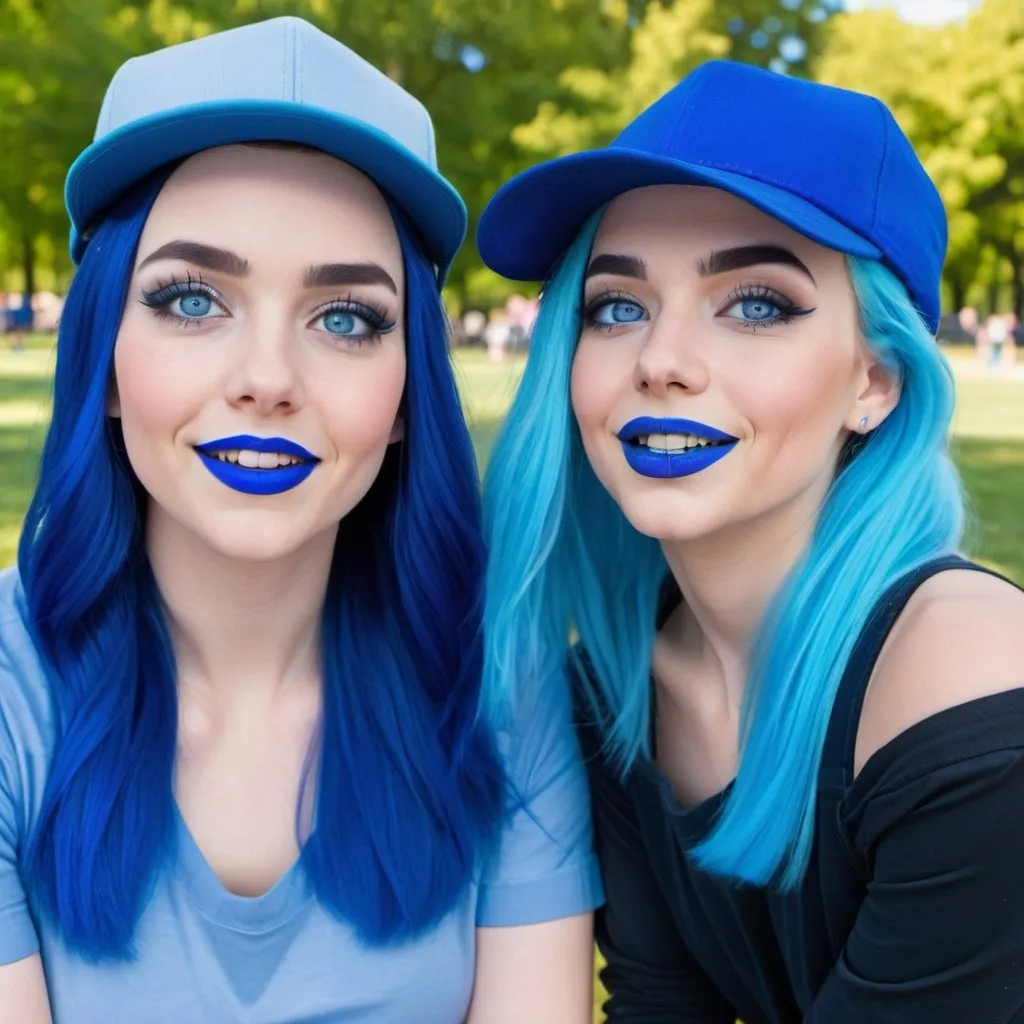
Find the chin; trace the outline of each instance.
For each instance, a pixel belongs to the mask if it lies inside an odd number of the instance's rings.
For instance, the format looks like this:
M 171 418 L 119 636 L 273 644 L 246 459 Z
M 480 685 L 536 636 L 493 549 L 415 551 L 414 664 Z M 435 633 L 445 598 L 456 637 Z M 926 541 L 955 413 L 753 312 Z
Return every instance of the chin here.
M 214 557 L 234 562 L 262 564 L 278 561 L 291 557 L 315 539 L 321 537 L 324 531 L 309 523 L 299 523 L 294 510 L 283 515 L 262 510 L 248 510 L 244 512 L 235 511 L 227 515 L 214 513 L 192 523 L 181 523 Z M 333 536 L 325 550 L 332 551 Z
M 224 536 L 210 535 L 208 531 L 201 531 L 200 537 L 215 556 L 231 562 L 262 564 L 276 562 L 294 555 L 302 544 L 281 535 L 269 536 L 258 532 L 245 535 Z
M 711 510 L 694 508 L 692 503 L 682 503 L 677 500 L 669 502 L 653 502 L 649 501 L 626 501 L 619 506 L 630 523 L 638 532 L 661 542 L 678 542 L 695 541 L 713 534 L 726 525 L 724 518 Z

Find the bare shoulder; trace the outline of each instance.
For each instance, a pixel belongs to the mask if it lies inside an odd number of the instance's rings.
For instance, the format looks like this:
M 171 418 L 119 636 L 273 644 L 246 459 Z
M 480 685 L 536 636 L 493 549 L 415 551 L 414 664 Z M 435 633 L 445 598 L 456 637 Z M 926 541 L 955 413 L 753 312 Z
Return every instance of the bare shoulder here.
M 947 570 L 928 579 L 917 589 L 885 642 L 868 687 L 858 729 L 854 769 L 858 773 L 873 753 L 910 727 L 939 712 L 975 699 L 1024 686 L 1024 593 L 997 577 L 971 570 Z

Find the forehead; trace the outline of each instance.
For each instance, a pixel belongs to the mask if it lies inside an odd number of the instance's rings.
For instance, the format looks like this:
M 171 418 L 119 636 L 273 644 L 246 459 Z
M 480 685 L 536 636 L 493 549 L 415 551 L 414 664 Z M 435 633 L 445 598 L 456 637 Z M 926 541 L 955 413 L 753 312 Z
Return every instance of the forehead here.
M 169 240 L 182 238 L 232 250 L 258 268 L 262 264 L 307 266 L 311 264 L 359 260 L 381 263 L 397 280 L 402 270 L 401 249 L 394 223 L 382 193 L 366 175 L 342 161 L 321 152 L 233 144 L 201 152 L 183 162 L 169 177 L 148 217 L 140 243 L 140 258 Z
M 657 185 L 622 193 L 608 205 L 599 225 L 594 246 L 594 251 L 636 251 L 640 249 L 678 251 L 682 247 L 703 252 L 735 246 L 765 243 L 783 246 L 798 255 L 802 260 L 844 267 L 846 262 L 841 254 L 816 243 L 740 198 L 719 189 L 701 186 L 677 185 Z

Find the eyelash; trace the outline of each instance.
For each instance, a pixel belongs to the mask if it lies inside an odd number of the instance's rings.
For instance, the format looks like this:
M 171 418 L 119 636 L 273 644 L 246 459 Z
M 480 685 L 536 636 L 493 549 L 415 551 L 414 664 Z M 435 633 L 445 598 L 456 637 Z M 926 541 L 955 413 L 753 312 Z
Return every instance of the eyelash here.
M 204 281 L 201 276 L 188 271 L 184 281 L 174 276 L 167 282 L 159 285 L 151 291 L 143 290 L 141 302 L 151 309 L 154 315 L 159 319 L 172 321 L 184 327 L 197 326 L 202 323 L 204 318 L 184 317 L 171 312 L 167 307 L 175 299 L 192 294 L 203 294 L 219 305 L 223 305 L 223 301 L 217 291 Z
M 187 329 L 197 327 L 210 317 L 184 317 L 170 311 L 168 305 L 176 299 L 193 294 L 203 294 L 219 306 L 223 306 L 223 299 L 215 289 L 203 280 L 201 276 L 188 271 L 184 281 L 174 276 L 167 282 L 159 285 L 151 291 L 143 290 L 142 301 L 159 319 L 172 321 Z M 349 344 L 359 345 L 377 341 L 395 327 L 395 321 L 389 318 L 387 308 L 362 301 L 357 301 L 351 295 L 332 300 L 317 309 L 310 322 L 314 322 L 334 312 L 345 312 L 363 319 L 373 332 L 367 336 L 347 339 Z M 335 340 L 339 342 L 346 340 L 337 335 Z
M 803 308 L 798 306 L 787 297 L 766 283 L 741 284 L 731 293 L 721 306 L 723 311 L 739 302 L 765 300 L 778 307 L 780 312 L 777 316 L 759 322 L 741 321 L 733 317 L 741 327 L 754 331 L 760 328 L 789 324 L 795 318 L 806 316 L 815 311 L 813 308 Z
M 337 335 L 337 342 L 345 341 L 350 344 L 360 345 L 370 342 L 378 342 L 382 336 L 394 329 L 396 320 L 389 318 L 386 307 L 356 300 L 349 294 L 344 298 L 335 299 L 318 308 L 311 321 L 312 322 L 327 316 L 332 312 L 344 312 L 356 316 L 365 321 L 372 331 L 370 335 L 360 338 L 344 339 Z
M 795 318 L 806 316 L 814 312 L 814 308 L 801 308 L 783 294 L 763 282 L 739 285 L 728 296 L 721 306 L 722 312 L 739 302 L 767 300 L 780 309 L 779 315 L 760 322 L 743 321 L 732 317 L 741 327 L 754 331 L 764 328 L 788 324 Z M 594 317 L 597 312 L 607 305 L 617 302 L 629 302 L 646 309 L 634 296 L 622 291 L 608 291 L 597 295 L 586 303 L 582 311 L 583 322 L 589 329 L 610 332 L 620 325 L 597 322 Z
M 593 319 L 594 315 L 604 306 L 618 302 L 629 302 L 646 309 L 636 298 L 624 291 L 613 290 L 601 293 L 588 301 L 584 306 L 581 313 L 584 324 L 591 329 L 606 332 L 610 332 L 623 325 L 600 323 Z

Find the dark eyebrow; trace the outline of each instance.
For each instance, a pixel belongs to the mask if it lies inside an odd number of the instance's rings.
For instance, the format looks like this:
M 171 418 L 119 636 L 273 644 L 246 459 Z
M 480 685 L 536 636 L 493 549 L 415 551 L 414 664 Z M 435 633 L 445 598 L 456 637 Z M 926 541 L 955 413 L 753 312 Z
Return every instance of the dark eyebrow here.
M 794 267 L 803 273 L 815 284 L 815 280 L 809 269 L 796 255 L 783 247 L 755 245 L 738 247 L 712 252 L 709 257 L 698 262 L 698 274 L 704 278 L 756 265 L 776 263 Z
M 327 264 L 306 268 L 303 277 L 303 285 L 307 288 L 361 284 L 379 284 L 388 288 L 397 296 L 397 287 L 391 275 L 382 267 L 374 263 L 344 264 Z
M 175 240 L 165 244 L 144 259 L 138 266 L 139 270 L 153 262 L 165 259 L 180 259 L 214 271 L 237 277 L 246 276 L 250 270 L 248 261 L 230 251 L 187 240 Z
M 237 277 L 246 276 L 251 268 L 249 262 L 231 251 L 187 240 L 175 240 L 165 244 L 144 259 L 139 265 L 140 270 L 148 264 L 164 259 L 181 259 L 207 269 Z M 319 287 L 359 284 L 380 284 L 389 288 L 397 297 L 397 287 L 391 276 L 379 265 L 372 263 L 357 264 L 326 264 L 306 268 L 303 274 L 303 286 L 307 289 Z
M 593 258 L 587 268 L 585 275 L 585 280 L 600 274 L 610 274 L 646 280 L 646 266 L 643 260 L 634 256 L 618 254 L 602 254 Z

